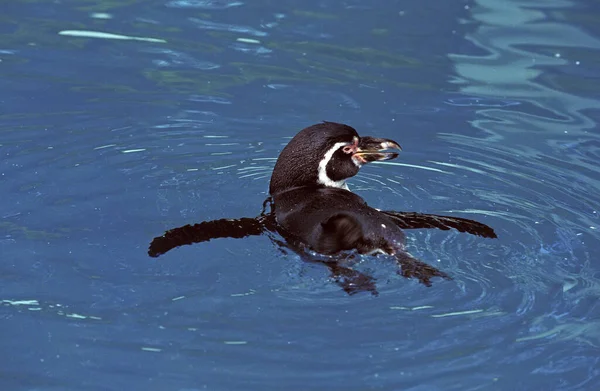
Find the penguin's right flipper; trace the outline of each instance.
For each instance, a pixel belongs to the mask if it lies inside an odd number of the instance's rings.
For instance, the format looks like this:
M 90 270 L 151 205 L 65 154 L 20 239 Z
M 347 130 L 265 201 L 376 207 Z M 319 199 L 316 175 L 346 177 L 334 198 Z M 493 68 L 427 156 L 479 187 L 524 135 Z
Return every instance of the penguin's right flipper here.
M 493 229 L 485 224 L 465 218 L 426 214 L 411 212 L 381 211 L 392 219 L 401 229 L 435 228 L 443 230 L 455 229 L 461 232 L 467 233 L 487 238 L 498 238 Z
M 202 222 L 197 224 L 184 226 L 168 230 L 161 236 L 154 238 L 149 247 L 148 254 L 152 257 L 157 257 L 169 251 L 174 248 L 195 243 L 205 242 L 212 239 L 223 238 L 243 238 L 248 236 L 261 235 L 266 231 L 274 229 L 274 216 L 270 215 L 264 215 L 256 218 L 222 219 Z
M 400 252 L 394 255 L 400 268 L 397 273 L 406 278 L 416 278 L 423 284 L 429 288 L 432 284 L 430 280 L 433 277 L 440 277 L 449 280 L 453 279 L 450 276 L 436 268 L 417 259 L 405 252 Z

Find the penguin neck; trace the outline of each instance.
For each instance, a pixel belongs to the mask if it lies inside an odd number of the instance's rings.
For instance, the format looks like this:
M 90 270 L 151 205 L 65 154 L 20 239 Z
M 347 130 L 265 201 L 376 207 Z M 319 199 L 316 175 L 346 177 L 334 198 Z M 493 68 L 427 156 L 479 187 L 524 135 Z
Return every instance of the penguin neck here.
M 305 188 L 321 189 L 325 189 L 329 188 L 342 190 L 351 191 L 347 185 L 346 181 L 330 181 L 325 183 L 321 183 L 314 180 L 310 181 L 295 181 L 287 182 L 284 184 L 278 182 L 272 178 L 270 185 L 269 192 L 271 196 L 280 195 L 289 191 Z
M 306 187 L 314 187 L 321 188 L 323 187 L 349 190 L 346 180 L 347 178 L 336 180 L 332 179 L 328 174 L 327 167 L 331 161 L 334 154 L 339 148 L 347 144 L 347 142 L 339 142 L 330 147 L 324 154 L 302 151 L 298 148 L 295 148 L 291 143 L 286 146 L 280 155 L 275 165 L 271 179 L 269 192 L 272 195 L 286 191 L 293 188 Z

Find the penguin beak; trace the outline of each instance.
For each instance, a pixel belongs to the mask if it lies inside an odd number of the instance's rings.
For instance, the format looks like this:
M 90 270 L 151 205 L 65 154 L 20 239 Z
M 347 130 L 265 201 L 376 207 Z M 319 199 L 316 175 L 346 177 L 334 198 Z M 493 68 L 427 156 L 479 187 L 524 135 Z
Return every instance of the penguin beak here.
M 401 151 L 402 149 L 398 143 L 392 140 L 377 138 L 367 136 L 361 138 L 355 153 L 352 156 L 358 163 L 363 164 L 375 161 L 382 161 L 394 159 L 400 155 L 396 152 L 390 152 L 387 150 L 396 150 Z

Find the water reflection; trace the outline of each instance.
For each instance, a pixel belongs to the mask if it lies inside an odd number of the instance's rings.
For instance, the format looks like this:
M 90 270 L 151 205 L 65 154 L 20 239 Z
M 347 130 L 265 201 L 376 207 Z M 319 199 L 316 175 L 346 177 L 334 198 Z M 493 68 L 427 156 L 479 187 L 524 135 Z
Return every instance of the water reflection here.
M 538 107 L 546 117 L 536 116 L 534 126 L 538 129 L 561 136 L 566 130 L 582 136 L 586 130 L 596 126 L 595 122 L 581 112 L 587 109 L 599 109 L 599 101 L 583 97 L 568 87 L 562 88 L 551 88 L 543 77 L 554 72 L 553 68 L 563 68 L 571 64 L 578 66 L 593 61 L 594 50 L 600 49 L 600 40 L 588 34 L 577 26 L 562 22 L 556 19 L 569 19 L 562 13 L 575 4 L 568 1 L 549 1 L 538 8 L 532 7 L 530 2 L 515 0 L 507 2 L 488 0 L 475 0 L 475 6 L 470 7 L 471 22 L 479 26 L 465 38 L 484 51 L 485 55 L 450 54 L 457 76 L 451 82 L 457 85 L 461 92 L 483 98 L 526 101 Z M 486 130 L 496 130 L 494 122 L 517 121 L 525 114 L 509 111 L 481 109 L 478 113 L 488 119 L 480 119 L 473 124 Z M 583 48 L 588 52 L 578 52 L 577 58 L 568 56 L 572 48 Z M 512 126 L 517 131 L 519 126 Z
M 566 83 L 561 73 L 569 72 L 578 73 L 577 68 L 593 61 L 600 48 L 600 40 L 569 22 L 567 10 L 575 4 L 567 1 L 550 1 L 534 7 L 529 1 L 508 1 L 476 0 L 469 10 L 471 23 L 476 27 L 465 37 L 485 53 L 480 55 L 455 53 L 449 55 L 457 75 L 451 81 L 464 96 L 448 98 L 446 104 L 476 110 L 471 124 L 482 132 L 476 135 L 443 133 L 438 136 L 452 146 L 454 167 L 470 171 L 468 184 L 479 198 L 488 200 L 513 227 L 493 267 L 501 270 L 514 283 L 523 300 L 515 312 L 520 316 L 526 316 L 528 328 L 519 332 L 518 342 L 540 340 L 556 342 L 568 340 L 599 346 L 600 340 L 594 324 L 584 320 L 599 315 L 600 308 L 594 303 L 600 295 L 598 269 L 591 256 L 599 247 L 597 204 L 600 200 L 600 169 L 597 164 L 598 135 L 590 131 L 598 125 L 588 114 L 600 108 L 600 101 L 587 97 L 586 91 Z M 480 176 L 491 177 L 497 184 L 494 189 L 486 188 Z M 560 371 L 559 364 L 549 372 Z M 558 290 L 551 300 L 547 295 Z M 594 364 L 583 360 L 580 365 Z

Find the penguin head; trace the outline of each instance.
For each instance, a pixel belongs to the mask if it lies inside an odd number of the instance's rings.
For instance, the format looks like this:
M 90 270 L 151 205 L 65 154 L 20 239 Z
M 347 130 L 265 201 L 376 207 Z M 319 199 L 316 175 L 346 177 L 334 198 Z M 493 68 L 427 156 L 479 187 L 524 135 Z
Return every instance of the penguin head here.
M 347 125 L 333 122 L 324 122 L 307 127 L 299 132 L 283 149 L 276 163 L 270 182 L 270 194 L 273 195 L 291 188 L 304 186 L 333 187 L 348 189 L 345 180 L 357 174 L 362 165 L 374 161 L 390 160 L 397 157 L 398 153 L 387 150 L 401 150 L 399 144 L 393 140 L 370 137 L 360 137 L 355 129 Z

